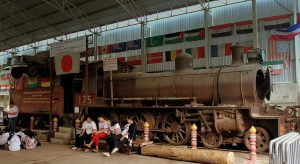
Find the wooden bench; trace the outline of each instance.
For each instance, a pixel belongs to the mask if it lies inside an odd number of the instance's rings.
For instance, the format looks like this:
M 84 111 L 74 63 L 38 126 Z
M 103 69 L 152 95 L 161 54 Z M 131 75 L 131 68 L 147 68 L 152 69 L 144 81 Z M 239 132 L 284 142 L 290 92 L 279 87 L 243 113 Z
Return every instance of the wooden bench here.
M 103 147 L 107 152 L 109 150 L 109 146 L 106 140 L 106 137 L 105 139 L 101 139 L 100 138 L 99 143 L 98 147 L 99 145 L 99 151 L 103 145 Z

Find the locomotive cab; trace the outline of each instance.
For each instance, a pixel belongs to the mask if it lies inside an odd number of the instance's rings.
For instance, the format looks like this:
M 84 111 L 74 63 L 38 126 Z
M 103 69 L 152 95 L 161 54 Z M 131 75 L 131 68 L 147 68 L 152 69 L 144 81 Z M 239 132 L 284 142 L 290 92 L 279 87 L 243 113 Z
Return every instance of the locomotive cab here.
M 78 76 L 80 77 L 78 83 L 79 88 L 76 93 L 75 96 L 76 106 L 100 107 L 104 107 L 108 105 L 109 107 L 109 102 L 108 100 L 110 96 L 110 86 L 105 84 L 109 84 L 109 76 L 110 76 L 109 72 L 104 72 L 103 69 L 103 63 L 104 62 L 100 61 L 99 62 L 91 63 L 88 66 L 88 79 L 86 79 L 85 72 L 85 65 L 82 65 L 80 73 Z M 116 71 L 120 73 L 128 72 L 132 72 L 134 68 L 126 63 L 120 62 L 118 62 L 118 71 Z M 88 88 L 87 91 L 88 94 L 86 96 L 86 88 Z
M 76 93 L 75 94 L 75 105 L 81 107 L 87 106 L 90 107 L 97 106 L 98 102 L 98 101 L 103 102 L 103 94 L 104 96 L 103 87 L 103 80 L 104 74 L 102 66 L 102 62 L 97 62 L 93 63 L 88 64 L 88 74 L 86 75 L 85 69 L 85 65 L 81 65 L 80 72 L 77 76 L 79 77 L 78 80 L 78 89 Z M 86 76 L 88 76 L 88 79 L 86 79 Z

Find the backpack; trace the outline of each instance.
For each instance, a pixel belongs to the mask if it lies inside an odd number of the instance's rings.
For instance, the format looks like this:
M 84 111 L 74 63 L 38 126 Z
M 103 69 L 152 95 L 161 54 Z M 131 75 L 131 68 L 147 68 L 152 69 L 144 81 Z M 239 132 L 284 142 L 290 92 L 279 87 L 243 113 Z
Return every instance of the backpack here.
M 23 144 L 25 149 L 34 149 L 36 147 L 37 143 L 36 139 L 34 138 L 30 138 L 29 136 L 25 136 L 23 140 Z

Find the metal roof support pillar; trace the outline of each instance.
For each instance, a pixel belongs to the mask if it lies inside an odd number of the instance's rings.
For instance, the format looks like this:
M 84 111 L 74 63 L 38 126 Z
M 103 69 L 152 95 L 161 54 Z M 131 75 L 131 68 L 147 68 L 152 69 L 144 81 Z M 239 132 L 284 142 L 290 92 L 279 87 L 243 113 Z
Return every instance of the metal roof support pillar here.
M 85 75 L 84 79 L 85 77 L 84 82 L 85 80 L 84 86 L 85 84 L 84 88 L 85 94 L 84 106 L 85 104 L 85 112 L 88 113 L 88 103 L 87 103 L 89 92 L 89 60 L 88 45 L 88 37 L 86 37 L 86 42 L 87 42 L 86 46 L 85 57 L 85 74 L 83 75 Z
M 94 62 L 98 61 L 98 36 L 99 38 L 101 34 L 97 32 L 95 32 L 94 31 L 93 36 L 94 42 L 93 40 L 94 46 Z
M 146 21 L 142 20 L 141 23 L 141 60 L 142 72 L 146 72 L 147 59 L 146 52 L 145 37 L 145 31 Z
M 252 13 L 253 29 L 253 45 L 254 47 L 252 48 L 259 48 L 258 32 L 258 28 L 257 13 L 256 0 L 252 0 Z
M 295 35 L 297 36 L 295 37 L 293 47 L 294 47 L 294 51 L 295 57 L 294 55 L 296 70 L 296 74 L 295 72 L 297 87 L 298 85 L 298 97 L 297 101 L 298 99 L 297 105 L 300 101 L 300 72 L 299 74 L 300 70 L 300 43 L 299 45 L 300 41 L 300 37 L 299 35 Z M 299 1 L 297 0 L 295 2 L 294 0 L 293 9 L 293 22 L 291 23 L 296 24 L 297 22 L 297 17 Z
M 205 54 L 206 64 L 206 68 L 209 68 L 210 66 L 210 42 L 211 38 L 209 26 L 210 26 L 212 21 L 211 22 L 210 11 L 208 4 L 207 6 L 202 6 L 204 11 L 204 20 L 205 36 Z

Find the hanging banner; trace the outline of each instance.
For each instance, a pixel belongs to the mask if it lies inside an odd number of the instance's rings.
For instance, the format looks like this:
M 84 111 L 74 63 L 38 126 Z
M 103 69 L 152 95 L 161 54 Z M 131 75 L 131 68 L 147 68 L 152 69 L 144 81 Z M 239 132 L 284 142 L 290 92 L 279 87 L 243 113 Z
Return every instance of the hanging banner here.
M 61 55 L 59 56 L 55 56 L 54 59 L 55 65 L 56 75 L 60 75 L 74 73 L 79 73 L 80 69 L 80 54 L 78 51 L 77 53 Z
M 86 37 L 85 36 L 81 37 L 75 38 L 60 42 L 57 42 L 50 45 L 50 57 L 58 56 L 66 54 L 70 54 L 72 53 L 86 51 Z

